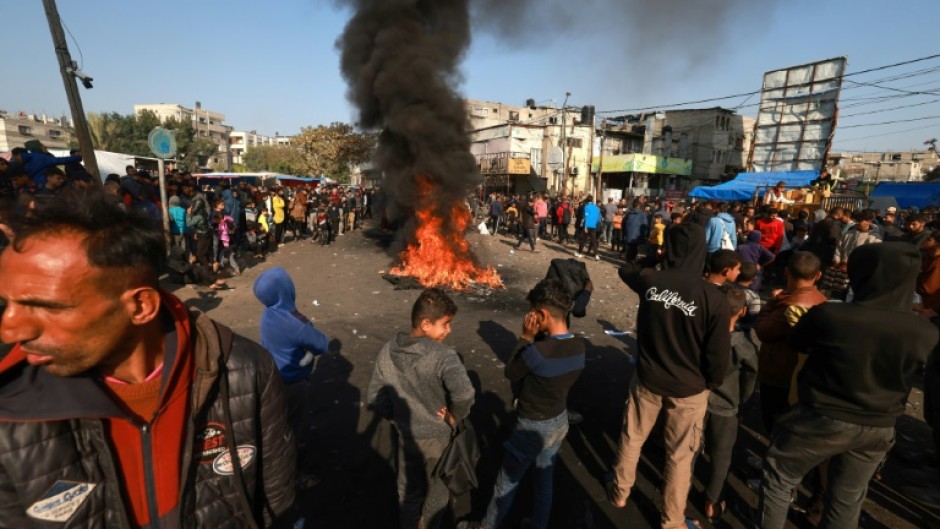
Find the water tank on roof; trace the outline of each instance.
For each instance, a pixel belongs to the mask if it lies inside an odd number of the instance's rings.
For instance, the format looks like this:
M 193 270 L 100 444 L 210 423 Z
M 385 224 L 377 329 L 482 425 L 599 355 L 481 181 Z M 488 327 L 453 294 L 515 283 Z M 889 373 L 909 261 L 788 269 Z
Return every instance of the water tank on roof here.
M 531 108 L 529 109 L 534 109 L 535 107 L 535 100 L 530 98 L 525 101 L 525 106 Z

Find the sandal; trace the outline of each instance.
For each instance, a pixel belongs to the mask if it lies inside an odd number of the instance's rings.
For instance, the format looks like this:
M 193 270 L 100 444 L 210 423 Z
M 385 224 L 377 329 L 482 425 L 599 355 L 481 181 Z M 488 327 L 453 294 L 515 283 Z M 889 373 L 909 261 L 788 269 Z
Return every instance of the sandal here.
M 704 507 L 703 513 L 708 520 L 713 523 L 723 515 L 726 509 L 726 501 L 721 501 L 717 503 L 713 503 L 707 500 Z

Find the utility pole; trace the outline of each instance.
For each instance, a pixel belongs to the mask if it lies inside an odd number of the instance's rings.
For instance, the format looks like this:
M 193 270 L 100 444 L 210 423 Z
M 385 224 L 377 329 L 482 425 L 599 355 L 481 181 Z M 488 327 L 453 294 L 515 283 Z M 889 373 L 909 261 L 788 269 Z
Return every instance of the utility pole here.
M 561 146 L 563 151 L 564 161 L 562 180 L 562 194 L 563 196 L 567 194 L 567 188 L 569 173 L 569 162 L 566 132 L 567 101 L 571 94 L 570 92 L 566 92 L 565 98 L 562 107 L 562 123 Z
M 49 25 L 52 38 L 66 92 L 79 145 L 85 169 L 94 176 L 94 181 L 97 185 L 101 185 L 100 175 L 91 137 L 74 74 L 76 69 L 72 66 L 72 62 L 56 5 L 54 0 L 42 0 Z M 90 77 L 86 84 L 90 88 Z
M 606 135 L 606 120 L 602 120 L 602 127 L 600 135 L 600 150 L 596 184 L 597 194 L 599 197 L 602 192 L 603 171 L 604 151 Z

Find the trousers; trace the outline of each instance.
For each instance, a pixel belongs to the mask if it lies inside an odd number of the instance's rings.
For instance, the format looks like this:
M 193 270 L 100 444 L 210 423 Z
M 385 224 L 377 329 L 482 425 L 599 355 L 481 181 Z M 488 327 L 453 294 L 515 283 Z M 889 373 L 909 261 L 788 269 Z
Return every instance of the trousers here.
M 887 452 L 894 445 L 895 427 L 862 426 L 826 417 L 807 407 L 796 407 L 780 417 L 774 427 L 773 441 L 766 458 L 761 499 L 762 529 L 782 529 L 785 525 L 792 492 L 800 483 L 805 475 L 824 461 L 829 460 L 828 486 L 825 495 L 825 509 L 819 529 L 844 529 L 857 527 L 862 503 L 867 493 L 868 484 Z
M 694 457 L 701 445 L 703 424 L 707 407 L 708 391 L 682 398 L 657 395 L 648 389 L 634 376 L 625 408 L 623 426 L 614 471 L 617 500 L 628 497 L 635 482 L 637 466 L 643 445 L 657 421 L 660 413 L 666 414 L 664 431 L 666 455 L 664 474 L 662 529 L 685 529 L 685 512 L 688 494 L 691 484 Z

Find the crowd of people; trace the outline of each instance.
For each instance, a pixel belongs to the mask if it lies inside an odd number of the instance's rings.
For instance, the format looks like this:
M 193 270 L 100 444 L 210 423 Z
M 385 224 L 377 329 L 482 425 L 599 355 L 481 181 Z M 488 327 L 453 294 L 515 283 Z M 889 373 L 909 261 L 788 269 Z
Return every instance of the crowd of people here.
M 307 239 L 322 245 L 331 245 L 337 237 L 361 228 L 363 219 L 372 217 L 379 190 L 337 185 L 260 186 L 241 179 L 225 180 L 198 180 L 190 173 L 174 169 L 166 175 L 167 214 L 172 242 L 169 269 L 173 282 L 207 286 L 211 291 L 231 288 L 224 279 L 239 275 L 245 267 L 262 260 L 286 243 Z M 92 182 L 75 150 L 70 157 L 53 157 L 39 141 L 34 140 L 25 147 L 14 149 L 10 161 L 0 158 L 0 200 L 12 201 L 26 209 L 37 201 L 51 200 L 70 189 L 86 189 Z M 109 174 L 103 184 L 105 192 L 118 198 L 123 207 L 141 211 L 155 219 L 162 219 L 160 184 L 156 175 L 128 164 L 123 175 Z
M 487 508 L 461 522 L 461 527 L 499 529 L 508 514 L 523 477 L 532 472 L 535 492 L 528 527 L 545 529 L 551 518 L 554 461 L 569 428 L 568 392 L 581 376 L 591 344 L 570 332 L 570 316 L 583 316 L 593 286 L 580 259 L 599 256 L 599 244 L 608 245 L 623 282 L 638 295 L 636 368 L 630 384 L 616 456 L 604 485 L 611 504 L 623 508 L 633 493 L 641 450 L 657 422 L 662 421 L 665 452 L 662 528 L 697 527 L 685 514 L 694 473 L 706 484 L 703 514 L 715 521 L 727 510 L 726 483 L 743 414 L 757 393 L 769 447 L 753 465 L 762 471 L 757 526 L 783 528 L 798 484 L 814 473 L 819 527 L 855 528 L 869 483 L 887 457 L 916 374 L 925 376 L 925 418 L 934 430 L 933 458 L 922 463 L 940 474 L 940 421 L 937 349 L 940 306 L 940 235 L 933 212 L 834 208 L 820 215 L 810 209 L 706 202 L 684 207 L 658 199 L 625 201 L 494 195 L 484 212 L 494 233 L 505 232 L 536 249 L 536 241 L 554 239 L 566 247 L 573 228 L 577 259 L 556 262 L 526 297 L 529 306 L 503 372 L 514 387 L 515 420 Z M 295 501 L 296 488 L 316 484 L 316 476 L 299 474 L 317 454 L 305 453 L 312 358 L 329 350 L 328 337 L 296 309 L 294 282 L 283 268 L 268 269 L 255 280 L 254 294 L 263 305 L 260 347 L 186 306 L 158 285 L 167 268 L 179 281 L 200 280 L 222 289 L 224 274 L 238 275 L 244 254 L 263 256 L 293 238 L 330 243 L 339 230 L 354 230 L 376 209 L 370 194 L 336 188 L 261 189 L 244 183 L 197 189 L 191 176 L 175 172 L 167 180 L 172 241 L 168 258 L 154 178 L 129 166 L 126 177 L 108 177 L 102 190 L 43 171 L 47 180 L 20 186 L 0 219 L 9 245 L 0 256 L 1 340 L 14 346 L 0 361 L 0 511 L 0 527 L 79 519 L 89 526 L 116 519 L 123 528 L 157 524 L 204 527 L 239 518 L 246 527 L 295 527 L 300 517 Z M 441 525 L 450 495 L 440 464 L 477 399 L 459 355 L 445 343 L 458 310 L 446 292 L 429 288 L 412 307 L 411 328 L 393 337 L 377 355 L 367 400 L 371 410 L 392 422 L 398 434 L 399 514 L 402 528 L 433 528 Z M 25 469 L 21 462 L 37 449 L 48 455 Z M 29 155 L 5 170 L 19 178 Z M 319 228 L 322 207 L 329 227 Z M 175 459 L 183 465 L 154 465 Z

